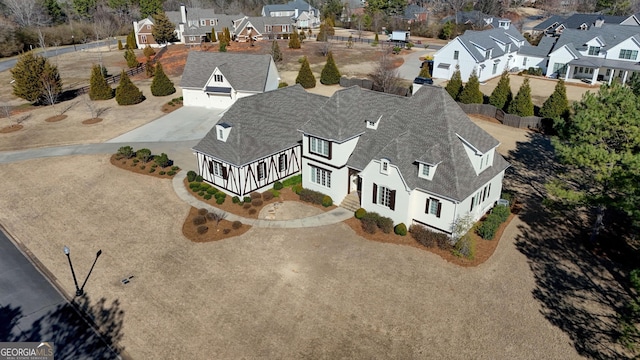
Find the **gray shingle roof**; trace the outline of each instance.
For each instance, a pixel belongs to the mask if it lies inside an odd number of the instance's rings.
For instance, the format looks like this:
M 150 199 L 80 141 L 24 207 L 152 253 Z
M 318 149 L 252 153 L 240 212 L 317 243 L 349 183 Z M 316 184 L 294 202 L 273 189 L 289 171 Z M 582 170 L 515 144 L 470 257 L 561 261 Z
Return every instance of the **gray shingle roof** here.
M 553 47 L 552 51 L 555 51 L 565 45 L 570 45 L 574 50 L 587 50 L 586 42 L 594 38 L 598 37 L 606 43 L 606 48 L 610 48 L 631 37 L 638 36 L 640 35 L 640 27 L 634 26 L 616 25 L 606 24 L 606 23 L 600 27 L 592 27 L 587 30 L 567 29 L 564 30 Z
M 312 108 L 317 108 L 327 101 L 326 97 L 306 92 L 300 85 L 296 85 L 239 99 L 223 116 L 218 123 L 228 123 L 232 128 L 226 142 L 217 140 L 215 127 L 192 149 L 210 155 L 226 162 L 239 166 L 252 162 L 281 150 L 292 147 L 301 142 L 301 135 L 296 129 L 303 124 L 307 119 L 300 115 L 300 104 L 305 104 Z
M 276 11 L 292 11 L 298 8 L 299 14 L 306 10 L 307 12 L 310 10 L 316 14 L 318 10 L 311 6 L 306 2 L 302 0 L 294 0 L 284 4 L 276 4 L 264 5 L 263 9 L 266 17 L 270 16 L 270 13 Z
M 558 25 L 563 23 L 565 19 L 565 17 L 557 15 L 553 15 L 548 18 L 537 25 L 533 27 L 533 30 L 539 31 L 543 31 L 550 27 L 556 23 L 558 24 Z
M 583 23 L 590 27 L 594 24 L 596 20 L 600 19 L 604 20 L 604 24 L 619 24 L 623 21 L 629 17 L 627 16 L 613 16 L 597 14 L 574 14 L 565 19 L 563 23 L 568 29 L 578 29 Z
M 512 51 L 517 51 L 519 47 L 510 38 L 514 38 L 518 41 L 522 41 L 526 42 L 523 36 L 512 25 L 507 29 L 497 28 L 481 31 L 476 31 L 468 30 L 457 38 L 461 41 L 470 52 L 473 57 L 478 61 L 484 61 L 486 58 L 484 52 L 480 52 L 475 45 L 477 45 L 487 50 L 489 49 L 493 49 L 491 54 L 492 58 L 498 57 L 504 55 L 504 51 L 497 46 L 495 39 L 511 44 L 510 49 Z
M 188 55 L 180 86 L 184 88 L 195 88 L 200 89 L 204 87 L 216 67 L 220 69 L 225 77 L 236 90 L 259 92 L 265 91 L 266 81 L 272 59 L 270 55 L 256 55 L 236 53 L 204 52 L 199 52 L 191 51 Z
M 546 37 L 542 37 L 538 45 L 537 46 L 533 46 L 527 43 L 519 49 L 518 53 L 522 55 L 527 55 L 541 57 L 546 57 L 549 53 L 555 42 L 558 38 L 545 36 Z

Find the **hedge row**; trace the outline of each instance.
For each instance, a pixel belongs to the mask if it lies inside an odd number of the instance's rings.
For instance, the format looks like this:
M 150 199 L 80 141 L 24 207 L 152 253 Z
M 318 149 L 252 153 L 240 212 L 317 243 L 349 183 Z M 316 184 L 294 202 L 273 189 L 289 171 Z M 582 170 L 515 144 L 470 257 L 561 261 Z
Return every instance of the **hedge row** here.
M 379 229 L 388 234 L 393 231 L 396 235 L 405 236 L 407 232 L 406 224 L 402 223 L 399 224 L 394 227 L 392 218 L 384 217 L 375 212 L 367 212 L 364 208 L 360 208 L 354 212 L 354 216 L 361 221 L 362 230 L 368 233 L 373 234 Z
M 500 206 L 500 205 L 493 208 L 491 212 L 485 219 L 478 228 L 477 232 L 483 239 L 490 240 L 494 238 L 497 231 L 501 224 L 507 220 L 510 214 L 510 208 L 507 206 Z

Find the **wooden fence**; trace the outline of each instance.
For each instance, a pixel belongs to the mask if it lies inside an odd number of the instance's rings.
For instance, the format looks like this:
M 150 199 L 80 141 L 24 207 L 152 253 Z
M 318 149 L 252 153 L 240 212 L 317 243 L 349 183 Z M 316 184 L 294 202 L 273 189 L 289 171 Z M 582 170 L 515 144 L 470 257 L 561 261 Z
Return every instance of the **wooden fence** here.
M 477 114 L 495 118 L 503 124 L 509 126 L 519 128 L 534 128 L 538 129 L 542 128 L 542 118 L 535 116 L 521 117 L 514 114 L 508 114 L 501 110 L 489 104 L 468 104 L 458 103 L 462 109 L 467 114 Z

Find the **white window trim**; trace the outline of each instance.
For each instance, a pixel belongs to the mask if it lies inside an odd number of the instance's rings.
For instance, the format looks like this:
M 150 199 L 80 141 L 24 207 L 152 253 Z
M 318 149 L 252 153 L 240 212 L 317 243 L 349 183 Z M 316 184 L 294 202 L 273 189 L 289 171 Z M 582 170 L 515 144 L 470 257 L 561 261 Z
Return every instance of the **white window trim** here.
M 310 137 L 310 143 L 309 152 L 315 154 L 325 157 L 329 157 L 329 142 L 326 140 L 321 139 L 313 137 Z
M 222 165 L 220 162 L 214 161 L 213 162 L 213 175 L 215 176 L 222 177 L 223 175 Z
M 262 161 L 258 163 L 257 168 L 257 176 L 259 181 L 264 179 L 267 177 L 266 170 L 266 163 L 263 161 Z
M 331 172 L 321 168 L 309 164 L 310 172 L 310 182 L 327 188 L 331 188 Z
M 386 159 L 381 159 L 380 166 L 380 172 L 383 174 L 388 175 L 389 173 L 390 162 Z
M 378 186 L 378 195 L 377 204 L 389 208 L 391 207 L 391 196 L 392 190 L 386 187 L 382 186 Z

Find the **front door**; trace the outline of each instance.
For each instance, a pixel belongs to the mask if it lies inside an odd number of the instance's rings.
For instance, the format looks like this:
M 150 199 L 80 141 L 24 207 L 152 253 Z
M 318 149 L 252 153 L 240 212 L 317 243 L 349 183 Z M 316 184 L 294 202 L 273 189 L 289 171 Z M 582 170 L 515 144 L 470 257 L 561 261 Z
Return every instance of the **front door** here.
M 359 176 L 357 171 L 353 169 L 349 169 L 349 174 L 348 193 L 350 193 L 358 190 L 359 185 Z

